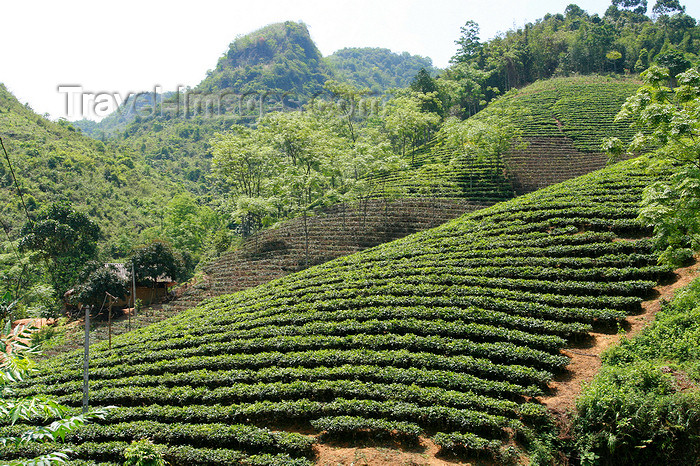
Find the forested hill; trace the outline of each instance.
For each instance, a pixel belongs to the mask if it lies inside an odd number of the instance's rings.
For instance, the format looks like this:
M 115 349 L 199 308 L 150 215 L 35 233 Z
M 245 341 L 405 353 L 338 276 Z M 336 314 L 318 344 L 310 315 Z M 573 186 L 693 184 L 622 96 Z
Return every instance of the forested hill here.
M 108 255 L 126 254 L 140 232 L 154 225 L 162 215 L 163 207 L 179 188 L 169 177 L 141 163 L 138 156 L 130 151 L 118 150 L 111 145 L 84 136 L 66 121 L 52 122 L 38 115 L 22 104 L 0 84 L 0 133 L 24 196 L 24 200 L 30 214 L 44 204 L 61 201 L 67 201 L 99 223 L 103 233 Z M 13 182 L 6 159 L 0 166 L 0 198 L 3 207 L 1 213 L 3 225 L 11 230 L 20 226 L 27 220 Z
M 519 88 L 540 79 L 577 74 L 606 73 L 632 74 L 641 72 L 654 62 L 669 68 L 675 74 L 689 68 L 692 62 L 697 61 L 700 48 L 700 29 L 696 20 L 684 13 L 685 8 L 677 2 L 656 1 L 647 17 L 647 2 L 636 0 L 622 1 L 614 0 L 603 16 L 589 14 L 575 4 L 568 5 L 563 13 L 549 14 L 520 28 L 510 30 L 488 41 L 481 41 L 479 24 L 467 21 L 457 42 L 459 48 L 452 60 L 453 65 L 442 73 L 442 77 L 459 83 L 462 90 L 459 99 L 452 104 L 464 110 L 462 117 L 475 113 L 494 97 L 513 88 Z
M 423 69 L 427 70 L 432 74 L 436 74 L 437 70 L 433 67 L 431 58 L 410 54 L 406 52 L 399 54 L 384 48 L 349 48 L 340 49 L 325 59 L 339 78 L 361 88 L 366 88 L 375 93 L 380 93 L 393 88 L 401 88 L 409 86 L 417 74 Z
M 311 38 L 305 24 L 288 21 L 270 25 L 237 39 L 230 44 L 228 50 L 219 60 L 215 69 L 206 73 L 207 77 L 197 86 L 197 90 L 210 92 L 225 89 L 229 89 L 242 94 L 251 92 L 257 93 L 263 90 L 277 90 L 293 92 L 299 95 L 309 95 L 321 91 L 326 80 L 330 77 L 331 73 L 323 60 L 320 52 Z
M 344 48 L 327 57 L 322 57 L 304 24 L 289 21 L 269 25 L 234 40 L 219 60 L 214 70 L 209 70 L 205 79 L 195 87 L 194 92 L 211 93 L 232 92 L 236 95 L 244 96 L 259 95 L 266 92 L 278 92 L 287 95 L 285 105 L 297 105 L 313 95 L 324 91 L 324 85 L 328 78 L 349 83 L 359 88 L 366 88 L 375 93 L 382 93 L 390 89 L 407 87 L 421 69 L 427 69 L 432 75 L 436 73 L 429 58 L 403 52 L 399 54 L 383 48 Z M 150 92 L 141 94 L 124 102 L 119 109 L 97 123 L 89 120 L 75 121 L 74 125 L 90 136 L 101 139 L 118 135 L 129 135 L 137 132 L 140 121 L 160 112 L 153 112 L 154 94 Z M 172 102 L 178 97 L 171 91 L 154 97 L 159 110 L 163 101 Z M 234 105 L 224 106 L 223 111 L 240 116 L 245 112 L 235 106 L 235 98 L 223 102 Z

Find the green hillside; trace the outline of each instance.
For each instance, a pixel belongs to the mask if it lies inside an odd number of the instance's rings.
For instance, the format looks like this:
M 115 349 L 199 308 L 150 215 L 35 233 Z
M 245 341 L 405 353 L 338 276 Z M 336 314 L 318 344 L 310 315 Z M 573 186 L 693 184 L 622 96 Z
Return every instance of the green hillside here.
M 215 69 L 207 73 L 207 77 L 197 86 L 197 90 L 208 91 L 231 89 L 235 92 L 243 94 L 251 92 L 255 93 L 274 90 L 293 91 L 298 95 L 309 96 L 322 90 L 322 86 L 329 76 L 329 71 L 310 35 L 304 23 L 288 22 L 272 24 L 237 39 L 231 43 L 228 50 L 219 60 Z
M 625 240 L 644 234 L 635 218 L 642 188 L 649 183 L 644 160 L 633 160 L 461 217 L 442 226 L 309 269 L 242 292 L 213 299 L 170 320 L 114 340 L 111 351 L 102 343 L 92 348 L 91 404 L 117 406 L 106 421 L 81 428 L 66 438 L 78 457 L 113 464 L 123 460 L 120 452 L 132 438 L 148 437 L 168 445 L 167 459 L 174 464 L 223 464 L 246 458 L 259 464 L 305 464 L 312 456 L 312 438 L 297 431 L 324 432 L 315 441 L 358 435 L 385 436 L 411 445 L 419 435 L 429 436 L 446 451 L 504 461 L 515 453 L 507 445 L 514 435 L 525 448 L 535 448 L 532 432 L 545 423 L 546 411 L 535 398 L 547 392 L 547 384 L 569 361 L 559 350 L 573 341 L 584 339 L 591 328 L 615 330 L 616 323 L 636 311 L 658 281 L 670 273 L 657 265 L 648 240 Z M 75 352 L 47 362 L 20 394 L 49 393 L 77 409 L 81 401 L 81 358 Z M 4 448 L 4 458 L 32 454 L 46 447 Z M 19 426 L 2 428 L 3 435 L 20 430 Z
M 544 80 L 511 92 L 493 102 L 485 109 L 470 118 L 467 122 L 501 122 L 512 126 L 512 132 L 517 132 L 523 143 L 502 153 L 476 154 L 470 144 L 459 145 L 450 141 L 448 132 L 439 132 L 433 141 L 405 158 L 409 161 L 407 169 L 372 177 L 379 193 L 397 192 L 404 196 L 414 197 L 464 198 L 477 202 L 492 202 L 506 200 L 517 194 L 533 191 L 604 167 L 608 158 L 600 149 L 603 138 L 613 135 L 628 143 L 635 133 L 627 121 L 613 121 L 627 97 L 634 94 L 641 84 L 637 80 L 626 78 L 613 78 L 593 75 L 582 77 L 566 77 Z
M 485 114 L 517 104 L 525 109 L 526 117 L 517 122 L 523 132 L 524 147 L 510 151 L 503 159 L 515 191 L 519 193 L 529 192 L 564 180 L 585 174 L 605 166 L 608 156 L 600 149 L 604 137 L 615 136 L 628 143 L 635 134 L 628 121 L 613 121 L 625 100 L 636 92 L 641 83 L 635 79 L 592 76 L 580 77 L 556 78 L 537 82 L 520 90 L 510 93 L 485 110 Z
M 120 250 L 118 243 L 127 244 L 134 242 L 140 232 L 156 223 L 164 206 L 172 195 L 179 190 L 168 174 L 156 171 L 140 162 L 139 155 L 127 150 L 118 150 L 112 145 L 83 136 L 65 120 L 54 123 L 38 115 L 20 103 L 0 84 L 0 134 L 8 151 L 12 164 L 25 196 L 25 201 L 30 212 L 43 204 L 59 201 L 69 201 L 78 209 L 89 214 L 101 227 L 107 249 Z M 3 202 L 2 221 L 12 229 L 20 226 L 27 220 L 13 184 L 6 160 L 0 166 L 0 198 Z
M 425 69 L 434 74 L 435 70 L 432 65 L 432 59 L 410 54 L 406 52 L 399 54 L 383 48 L 359 48 L 347 47 L 335 52 L 324 59 L 335 73 L 337 78 L 350 83 L 360 88 L 366 88 L 375 93 L 382 93 L 390 89 L 408 87 L 416 75 L 421 69 Z
M 566 138 L 571 140 L 574 148 L 581 152 L 590 153 L 600 152 L 601 143 L 604 138 L 614 134 L 628 143 L 635 134 L 628 121 L 613 121 L 626 99 L 635 93 L 642 83 L 636 79 L 620 77 L 591 76 L 561 77 L 538 81 L 521 89 L 513 91 L 495 102 L 483 113 L 487 114 L 501 107 L 517 105 L 525 109 L 526 117 L 518 122 L 524 132 L 523 138 Z

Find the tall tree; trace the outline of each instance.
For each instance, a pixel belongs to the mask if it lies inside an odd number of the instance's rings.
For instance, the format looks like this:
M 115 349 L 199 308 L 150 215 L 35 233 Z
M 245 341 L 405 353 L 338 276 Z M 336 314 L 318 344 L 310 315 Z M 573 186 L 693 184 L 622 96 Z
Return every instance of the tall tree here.
M 455 55 L 450 59 L 451 63 L 459 63 L 468 62 L 478 57 L 480 51 L 482 46 L 479 35 L 480 33 L 480 26 L 474 20 L 469 20 L 460 29 L 461 37 L 454 42 L 459 47 Z
M 638 14 L 645 14 L 647 10 L 647 0 L 612 0 L 612 4 L 617 7 L 623 8 Z
M 656 15 L 668 15 L 671 13 L 681 13 L 685 12 L 685 6 L 680 4 L 679 0 L 657 0 L 651 11 Z
M 416 148 L 420 143 L 429 141 L 431 130 L 441 121 L 438 114 L 422 111 L 422 106 L 426 95 L 410 91 L 398 95 L 391 99 L 387 104 L 384 122 L 387 130 L 394 142 L 395 147 L 401 155 L 405 155 L 409 147 Z
M 423 111 L 437 114 L 441 116 L 444 114 L 443 104 L 439 95 L 439 89 L 435 79 L 431 77 L 426 69 L 422 68 L 416 75 L 409 86 L 414 92 L 421 93 L 427 96 L 429 98 L 424 99 L 421 109 Z
M 100 227 L 85 214 L 75 211 L 70 204 L 60 203 L 52 203 L 47 208 L 40 210 L 35 221 L 26 223 L 21 230 L 20 250 L 37 252 L 47 263 L 47 272 L 53 287 L 59 299 L 74 284 L 79 273 L 88 261 L 97 258 L 97 242 L 100 237 Z
M 644 189 L 640 218 L 654 229 L 654 245 L 660 253 L 660 262 L 677 265 L 691 256 L 695 250 L 700 249 L 700 69 L 696 67 L 676 76 L 679 86 L 675 88 L 668 87 L 671 77 L 670 70 L 653 65 L 641 75 L 645 83 L 636 94 L 627 100 L 619 114 L 617 119 L 632 119 L 642 129 L 627 149 L 631 154 L 652 150 L 653 162 L 652 168 L 668 175 Z M 604 141 L 604 148 L 613 154 L 621 154 L 625 149 L 619 139 L 613 138 Z

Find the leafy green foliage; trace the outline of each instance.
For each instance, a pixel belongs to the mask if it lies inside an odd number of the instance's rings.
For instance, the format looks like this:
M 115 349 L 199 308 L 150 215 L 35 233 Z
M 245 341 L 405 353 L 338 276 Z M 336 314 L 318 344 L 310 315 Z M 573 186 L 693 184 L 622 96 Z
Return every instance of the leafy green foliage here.
M 0 86 L 0 132 L 19 182 L 29 211 L 35 216 L 38 206 L 47 206 L 52 203 L 70 203 L 80 212 L 99 225 L 104 237 L 98 249 L 108 257 L 127 257 L 130 248 L 120 248 L 120 242 L 137 244 L 140 232 L 155 224 L 162 207 L 173 194 L 182 188 L 173 182 L 173 176 L 178 181 L 182 179 L 176 171 L 155 171 L 147 167 L 137 152 L 129 148 L 117 148 L 112 141 L 98 141 L 84 136 L 67 122 L 54 123 L 36 114 L 16 100 L 4 87 Z M 0 194 L 4 207 L 3 218 L 12 238 L 16 238 L 19 230 L 27 219 L 15 190 L 3 189 Z M 8 188 L 12 182 L 8 166 L 4 162 L 0 171 L 0 184 Z
M 123 466 L 167 466 L 167 462 L 163 458 L 165 450 L 164 446 L 155 444 L 149 440 L 145 439 L 137 441 L 132 441 L 131 445 L 124 451 L 124 457 L 127 459 Z
M 31 329 L 23 326 L 12 327 L 9 320 L 0 335 L 0 386 L 3 390 L 0 394 L 0 421 L 14 425 L 19 421 L 41 418 L 45 421 L 52 418 L 56 420 L 47 426 L 27 429 L 27 426 L 20 426 L 19 434 L 11 436 L 0 436 L 0 444 L 5 448 L 9 445 L 22 446 L 45 442 L 64 442 L 67 434 L 85 424 L 89 419 L 103 419 L 107 410 L 102 409 L 78 416 L 69 416 L 69 410 L 52 398 L 42 394 L 17 398 L 12 386 L 20 382 L 35 369 L 28 355 L 37 354 L 37 349 L 25 343 L 31 339 Z M 51 451 L 28 460 L 15 460 L 8 463 L 13 466 L 46 465 L 65 463 L 69 449 L 63 447 L 61 450 Z
M 185 264 L 188 274 L 193 265 L 199 263 L 202 257 L 212 248 L 211 244 L 219 231 L 226 232 L 226 224 L 220 215 L 209 206 L 200 204 L 195 197 L 188 193 L 182 193 L 172 198 L 165 208 L 165 215 L 161 226 L 152 227 L 142 232 L 142 237 L 146 242 L 161 241 L 166 241 L 190 264 Z
M 220 177 L 222 188 L 229 196 L 229 210 L 239 225 L 240 232 L 244 237 L 280 219 L 304 213 L 311 208 L 367 197 L 367 185 L 363 178 L 374 172 L 388 170 L 398 162 L 389 147 L 389 141 L 376 118 L 363 119 L 355 112 L 363 91 L 335 82 L 329 82 L 326 87 L 338 97 L 342 97 L 347 105 L 343 107 L 312 107 L 306 112 L 280 112 L 268 115 L 260 120 L 255 130 L 239 127 L 228 133 L 218 135 L 211 141 L 215 173 Z
M 544 393 L 547 383 L 568 362 L 558 351 L 571 340 L 584 336 L 594 324 L 613 326 L 633 310 L 669 269 L 658 266 L 649 241 L 613 241 L 622 235 L 641 233 L 635 205 L 652 176 L 645 172 L 645 160 L 632 161 L 470 214 L 440 227 L 293 274 L 249 290 L 212 299 L 170 321 L 113 340 L 112 349 L 100 344 L 92 350 L 91 395 L 97 404 L 119 404 L 107 421 L 80 429 L 66 439 L 82 458 L 99 459 L 97 449 L 145 437 L 168 446 L 166 460 L 177 445 L 189 448 L 187 455 L 215 458 L 218 450 L 239 451 L 243 457 L 264 454 L 285 455 L 298 460 L 311 457 L 311 440 L 283 429 L 290 424 L 333 431 L 342 436 L 371 435 L 401 435 L 408 441 L 424 431 L 448 450 L 504 462 L 518 453 L 506 444 L 509 432 L 526 439 L 548 425 L 546 413 L 527 399 Z M 72 407 L 80 404 L 80 368 L 69 354 L 44 363 L 42 373 L 21 389 L 22 396 L 45 390 Z
M 700 378 L 699 353 L 699 318 L 700 282 L 695 280 L 658 314 L 655 321 L 640 334 L 630 339 L 623 339 L 620 345 L 607 351 L 603 356 L 604 366 L 602 372 L 585 390 L 577 402 L 577 416 L 574 421 L 576 445 L 583 464 L 692 464 L 700 452 L 698 437 L 700 430 L 700 399 L 697 388 Z
M 439 77 L 447 98 L 446 108 L 451 114 L 467 116 L 479 110 L 491 99 L 508 91 L 542 79 L 580 74 L 634 71 L 640 72 L 653 63 L 668 60 L 681 66 L 698 59 L 697 53 L 700 42 L 700 29 L 695 19 L 683 14 L 683 7 L 677 2 L 658 1 L 653 9 L 655 20 L 645 16 L 647 8 L 646 1 L 614 1 L 603 17 L 590 15 L 575 4 L 569 5 L 563 14 L 548 14 L 535 22 L 509 31 L 483 43 L 479 39 L 479 25 L 469 20 L 462 29 L 460 38 L 456 42 L 459 47 L 452 60 L 453 64 Z
M 436 70 L 434 69 L 430 58 L 410 54 L 406 52 L 399 54 L 383 48 L 354 48 L 350 47 L 339 50 L 323 59 L 334 72 L 336 78 L 357 87 L 366 88 L 375 94 L 382 93 L 392 89 L 407 87 L 417 73 L 424 68 L 429 74 L 434 75 Z
M 429 141 L 431 132 L 435 129 L 440 121 L 440 116 L 436 113 L 423 111 L 425 100 L 431 100 L 432 96 L 416 92 L 404 92 L 398 94 L 387 103 L 384 124 L 391 139 L 396 152 L 403 156 L 407 154 L 409 147 L 415 152 L 416 148 L 421 144 Z
M 666 173 L 666 177 L 645 189 L 640 218 L 648 224 L 653 225 L 655 247 L 661 252 L 660 261 L 676 265 L 688 259 L 700 246 L 700 142 L 700 71 L 697 67 L 672 77 L 668 69 L 652 66 L 642 74 L 646 84 L 627 100 L 617 117 L 633 120 L 636 126 L 641 129 L 627 149 L 631 152 L 652 150 L 656 161 L 654 169 Z M 621 153 L 625 148 L 619 140 L 610 139 L 606 143 L 606 147 L 612 154 Z M 679 86 L 675 88 L 668 87 L 672 79 L 678 81 Z
M 109 264 L 105 266 L 99 266 L 90 272 L 81 282 L 77 288 L 75 297 L 76 301 L 87 305 L 100 306 L 105 300 L 106 292 L 118 299 L 126 297 L 127 291 L 127 283 L 124 277 L 121 277 L 118 270 L 113 265 Z
M 156 241 L 137 250 L 125 264 L 126 270 L 134 270 L 136 282 L 138 283 L 154 285 L 159 278 L 167 277 L 175 281 L 182 276 L 185 271 L 183 262 L 181 258 L 168 244 L 158 241 Z
M 478 57 L 479 53 L 481 49 L 481 45 L 479 36 L 480 32 L 480 26 L 474 21 L 470 20 L 463 26 L 460 29 L 461 37 L 454 43 L 460 47 L 450 62 L 459 63 L 467 62 Z
M 84 213 L 76 212 L 70 204 L 53 203 L 39 211 L 35 220 L 29 220 L 23 227 L 21 231 L 22 236 L 19 247 L 26 251 L 37 251 L 48 264 L 48 271 L 51 283 L 59 298 L 74 284 L 79 272 L 87 261 L 96 258 L 97 250 L 97 242 L 100 237 L 100 227 Z

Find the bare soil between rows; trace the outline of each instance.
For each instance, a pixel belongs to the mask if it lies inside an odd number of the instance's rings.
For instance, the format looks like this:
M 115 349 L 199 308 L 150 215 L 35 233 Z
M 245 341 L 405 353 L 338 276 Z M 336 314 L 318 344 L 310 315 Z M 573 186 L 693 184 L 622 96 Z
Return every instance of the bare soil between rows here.
M 675 281 L 668 284 L 660 285 L 654 288 L 654 298 L 642 303 L 642 313 L 628 317 L 623 324 L 625 332 L 612 334 L 591 332 L 591 337 L 584 346 L 567 348 L 561 352 L 571 358 L 566 372 L 556 377 L 549 385 L 552 395 L 538 398 L 551 411 L 557 416 L 562 416 L 566 417 L 568 412 L 574 408 L 575 400 L 580 393 L 584 384 L 590 382 L 599 371 L 602 365 L 601 354 L 608 348 L 620 342 L 623 337 L 630 338 L 634 336 L 654 320 L 656 314 L 660 311 L 662 303 L 670 301 L 677 290 L 686 286 L 696 277 L 700 265 L 696 260 L 695 264 L 675 270 Z

